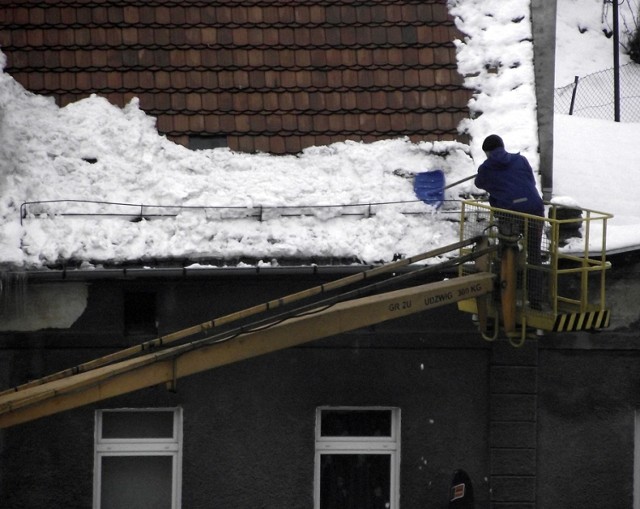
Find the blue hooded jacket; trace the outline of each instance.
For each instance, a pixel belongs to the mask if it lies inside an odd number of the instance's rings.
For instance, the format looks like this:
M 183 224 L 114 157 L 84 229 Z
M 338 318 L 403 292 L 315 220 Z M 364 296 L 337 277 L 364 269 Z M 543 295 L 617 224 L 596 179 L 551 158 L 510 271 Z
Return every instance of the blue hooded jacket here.
M 485 190 L 490 194 L 489 202 L 492 207 L 500 208 L 535 215 L 544 216 L 544 203 L 537 189 L 533 171 L 527 159 L 522 155 L 509 153 L 502 147 L 497 147 L 490 152 L 487 160 L 481 164 L 474 182 L 477 187 Z

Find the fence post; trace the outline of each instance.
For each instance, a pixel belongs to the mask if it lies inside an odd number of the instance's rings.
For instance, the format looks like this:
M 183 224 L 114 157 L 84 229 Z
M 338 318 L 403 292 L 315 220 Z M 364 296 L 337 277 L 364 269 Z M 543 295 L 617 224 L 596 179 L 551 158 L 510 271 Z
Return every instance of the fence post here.
M 577 88 L 579 80 L 579 76 L 575 76 L 574 79 L 574 87 L 572 93 L 571 102 L 570 104 L 569 115 L 572 115 L 574 107 L 576 94 L 577 92 Z

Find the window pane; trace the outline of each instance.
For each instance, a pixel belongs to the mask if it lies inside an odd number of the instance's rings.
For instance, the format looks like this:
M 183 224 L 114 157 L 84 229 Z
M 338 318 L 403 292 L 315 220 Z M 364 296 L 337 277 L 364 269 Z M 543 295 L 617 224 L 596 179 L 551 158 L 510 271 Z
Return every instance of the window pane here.
M 228 141 L 226 136 L 218 136 L 192 135 L 189 136 L 188 145 L 191 150 L 212 149 L 222 147 L 228 147 Z
M 386 454 L 322 454 L 321 459 L 320 500 L 320 509 L 384 509 L 390 507 L 390 492 L 391 456 Z
M 102 461 L 102 480 L 101 509 L 172 509 L 172 456 L 103 456 Z
M 364 410 L 360 411 L 348 410 L 323 410 L 321 416 L 321 436 L 326 437 L 356 436 L 361 437 L 391 436 L 391 410 Z
M 173 427 L 174 411 L 137 411 L 115 412 L 104 411 L 102 415 L 102 438 L 106 439 L 125 438 L 173 438 Z

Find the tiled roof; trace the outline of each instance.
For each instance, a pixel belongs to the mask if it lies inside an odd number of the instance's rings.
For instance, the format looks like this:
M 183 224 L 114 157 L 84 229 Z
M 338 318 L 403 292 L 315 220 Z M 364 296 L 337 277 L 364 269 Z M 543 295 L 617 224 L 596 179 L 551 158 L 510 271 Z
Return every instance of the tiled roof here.
M 216 0 L 0 0 L 0 44 L 9 61 L 7 71 L 32 92 L 54 96 L 61 106 L 95 92 L 122 106 L 135 95 L 146 112 L 157 117 L 159 131 L 185 144 L 187 134 L 227 136 L 230 148 L 247 151 L 260 150 L 276 153 L 297 152 L 303 147 L 347 139 L 371 141 L 382 138 L 408 136 L 415 140 L 454 139 L 458 122 L 468 115 L 467 105 L 470 95 L 456 69 L 454 38 L 460 37 L 448 13 L 445 0 Z

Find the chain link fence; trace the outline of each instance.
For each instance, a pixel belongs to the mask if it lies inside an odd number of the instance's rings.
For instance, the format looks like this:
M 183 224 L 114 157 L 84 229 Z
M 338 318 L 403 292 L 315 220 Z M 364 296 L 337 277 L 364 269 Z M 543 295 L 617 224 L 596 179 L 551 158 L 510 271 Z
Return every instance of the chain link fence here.
M 577 77 L 574 83 L 555 89 L 554 94 L 554 113 L 574 115 L 583 117 L 614 120 L 614 68 L 588 75 L 582 78 Z M 640 122 L 640 64 L 630 63 L 620 67 L 620 122 Z

